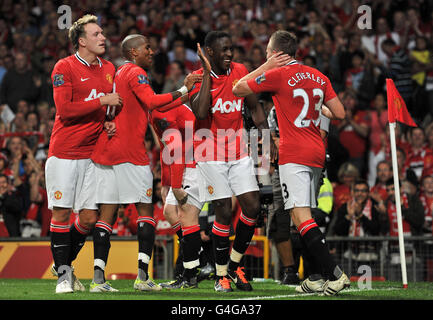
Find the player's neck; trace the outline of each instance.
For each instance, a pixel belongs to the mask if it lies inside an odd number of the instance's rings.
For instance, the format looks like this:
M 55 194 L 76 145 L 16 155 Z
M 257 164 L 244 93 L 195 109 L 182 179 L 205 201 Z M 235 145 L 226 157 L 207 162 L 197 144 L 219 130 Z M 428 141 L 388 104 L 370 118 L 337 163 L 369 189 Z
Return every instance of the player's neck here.
M 227 70 L 225 70 L 219 67 L 215 64 L 214 65 L 211 61 L 211 71 L 217 75 L 225 75 L 227 74 Z
M 78 55 L 88 63 L 91 65 L 98 65 L 99 63 L 98 56 L 95 54 L 89 51 L 84 48 L 79 48 L 78 51 Z

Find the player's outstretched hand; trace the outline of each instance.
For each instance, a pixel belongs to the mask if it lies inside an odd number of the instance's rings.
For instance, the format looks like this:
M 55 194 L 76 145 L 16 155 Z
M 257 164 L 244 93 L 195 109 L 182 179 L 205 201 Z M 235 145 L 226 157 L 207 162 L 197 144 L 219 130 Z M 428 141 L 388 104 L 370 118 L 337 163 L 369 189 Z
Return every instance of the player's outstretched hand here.
M 265 72 L 266 71 L 283 66 L 290 62 L 293 58 L 286 54 L 285 54 L 281 51 L 274 54 L 264 63 L 265 68 Z
M 118 93 L 109 93 L 101 97 L 100 98 L 101 105 L 117 106 L 121 106 L 123 103 L 123 101 L 121 97 Z
M 189 74 L 185 77 L 184 82 L 184 84 L 187 88 L 189 92 L 193 87 L 196 82 L 201 82 L 203 77 L 201 74 Z
M 204 71 L 210 72 L 211 70 L 211 66 L 209 61 L 204 54 L 199 43 L 197 43 L 197 53 L 201 61 Z

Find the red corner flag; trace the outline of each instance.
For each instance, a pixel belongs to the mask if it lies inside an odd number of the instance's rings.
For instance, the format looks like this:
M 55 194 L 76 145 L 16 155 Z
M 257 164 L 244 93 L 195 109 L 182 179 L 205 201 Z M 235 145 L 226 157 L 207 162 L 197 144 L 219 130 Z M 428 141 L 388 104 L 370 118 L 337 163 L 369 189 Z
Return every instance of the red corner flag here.
M 411 117 L 408 111 L 405 103 L 395 86 L 395 85 L 392 79 L 386 79 L 387 96 L 388 112 L 388 119 L 390 123 L 394 123 L 394 122 L 398 121 L 412 127 L 417 127 L 417 126 Z

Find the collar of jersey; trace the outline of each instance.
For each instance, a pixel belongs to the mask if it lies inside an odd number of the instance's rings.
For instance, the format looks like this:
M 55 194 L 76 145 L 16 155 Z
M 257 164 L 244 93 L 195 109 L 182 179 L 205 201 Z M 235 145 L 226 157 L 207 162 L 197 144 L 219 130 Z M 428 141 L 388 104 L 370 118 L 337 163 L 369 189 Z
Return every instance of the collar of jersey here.
M 213 77 L 218 79 L 220 77 L 212 70 L 211 69 L 210 75 Z M 231 69 L 230 67 L 227 71 L 227 75 L 226 73 L 227 76 L 230 75 L 231 71 Z
M 290 61 L 290 62 L 286 64 L 287 65 L 285 66 L 290 65 L 298 64 L 298 61 L 297 60 L 294 60 Z
M 83 64 L 89 67 L 91 66 L 88 62 L 81 57 L 80 56 L 78 52 L 78 50 L 75 54 L 75 56 L 79 62 L 80 61 Z M 102 63 L 100 59 L 98 58 L 100 57 L 96 57 L 99 63 L 99 66 L 102 67 Z

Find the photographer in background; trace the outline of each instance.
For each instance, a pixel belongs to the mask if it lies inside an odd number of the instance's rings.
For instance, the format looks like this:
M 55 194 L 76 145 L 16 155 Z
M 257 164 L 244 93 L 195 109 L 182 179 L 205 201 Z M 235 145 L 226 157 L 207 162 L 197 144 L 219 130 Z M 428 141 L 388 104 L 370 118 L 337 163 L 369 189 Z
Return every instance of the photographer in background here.
M 22 215 L 22 200 L 17 194 L 13 187 L 9 182 L 9 180 L 7 176 L 3 174 L 0 174 L 0 212 L 3 216 L 4 221 L 5 225 L 10 237 L 18 237 L 21 235 L 20 228 L 20 222 Z

